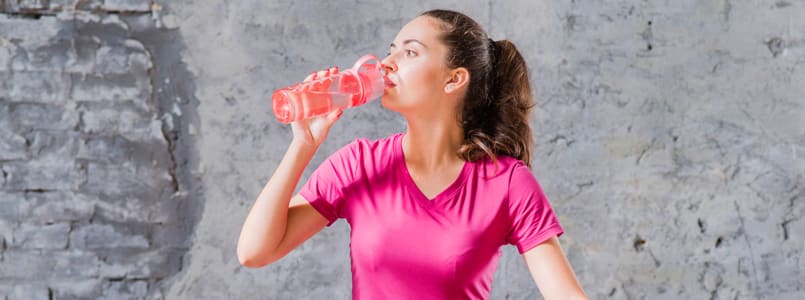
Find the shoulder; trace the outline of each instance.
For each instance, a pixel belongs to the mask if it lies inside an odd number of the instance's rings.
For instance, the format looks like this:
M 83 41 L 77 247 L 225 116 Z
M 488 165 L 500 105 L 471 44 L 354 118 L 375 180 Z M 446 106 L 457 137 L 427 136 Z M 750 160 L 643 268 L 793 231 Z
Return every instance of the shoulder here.
M 497 157 L 497 163 L 488 158 L 480 160 L 475 163 L 480 176 L 485 182 L 496 186 L 500 189 L 505 189 L 507 196 L 518 198 L 524 195 L 533 194 L 541 194 L 542 190 L 535 176 L 525 162 L 513 157 L 501 155 Z
M 401 137 L 402 133 L 396 133 L 389 136 L 383 138 L 375 139 L 361 138 L 357 138 L 347 145 L 345 147 L 356 149 L 370 150 L 385 149 L 389 149 L 395 145 L 397 139 Z
M 518 202 L 525 201 L 534 201 L 541 202 L 546 200 L 542 187 L 530 168 L 523 162 L 519 160 L 513 159 L 507 171 L 508 191 L 508 200 L 510 201 L 510 205 L 517 205 Z
M 482 177 L 488 180 L 500 180 L 510 182 L 513 176 L 521 176 L 525 173 L 530 174 L 530 171 L 524 162 L 516 158 L 509 156 L 501 155 L 497 157 L 497 161 L 493 161 L 487 157 L 474 162 L 478 171 Z
M 383 161 L 390 161 L 394 157 L 397 140 L 401 135 L 403 133 L 396 133 L 387 137 L 378 139 L 358 138 L 354 139 L 353 141 L 339 149 L 334 155 L 343 160 L 367 162 L 372 161 L 376 162 Z
M 507 170 L 509 175 L 509 179 L 510 185 L 516 185 L 521 183 L 536 184 L 536 179 L 530 168 L 522 161 L 514 158 L 507 157 L 511 159 L 508 166 L 509 166 Z

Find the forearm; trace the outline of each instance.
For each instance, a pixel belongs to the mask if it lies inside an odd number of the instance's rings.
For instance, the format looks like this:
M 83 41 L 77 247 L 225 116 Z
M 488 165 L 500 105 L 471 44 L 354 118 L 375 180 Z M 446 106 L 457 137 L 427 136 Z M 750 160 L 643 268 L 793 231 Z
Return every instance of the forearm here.
M 540 291 L 545 299 L 588 299 L 584 291 L 574 273 L 556 237 L 553 237 L 523 254 L 524 259 L 531 274 Z
M 292 142 L 271 178 L 261 191 L 250 211 L 245 221 L 238 241 L 237 252 L 239 260 L 246 266 L 260 266 L 266 264 L 274 251 L 281 242 L 286 232 L 289 202 L 303 172 L 316 150 L 316 146 L 306 145 L 302 143 Z

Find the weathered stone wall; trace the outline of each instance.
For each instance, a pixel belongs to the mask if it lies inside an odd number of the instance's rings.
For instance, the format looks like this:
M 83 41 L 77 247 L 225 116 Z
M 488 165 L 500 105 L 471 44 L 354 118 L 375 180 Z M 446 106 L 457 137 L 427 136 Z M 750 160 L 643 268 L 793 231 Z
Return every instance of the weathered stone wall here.
M 160 282 L 181 270 L 195 218 L 190 216 L 197 210 L 187 208 L 192 178 L 183 170 L 187 138 L 178 139 L 182 129 L 177 117 L 182 116 L 182 105 L 173 98 L 178 93 L 161 91 L 169 85 L 154 80 L 168 79 L 156 64 L 167 63 L 179 54 L 165 54 L 174 42 L 157 40 L 170 34 L 159 30 L 150 1 L 83 1 L 75 6 L 72 1 L 0 1 L 0 162 L 0 294 L 1 299 L 125 299 L 159 295 Z M 184 115 L 186 125 L 194 118 Z
M 399 29 L 417 14 L 436 6 L 461 10 L 478 20 L 494 38 L 514 41 L 528 62 L 537 103 L 533 123 L 537 147 L 533 168 L 567 231 L 560 240 L 585 289 L 593 299 L 805 299 L 805 92 L 805 1 L 714 0 L 652 1 L 333 1 L 174 1 L 156 4 L 149 1 L 0 1 L 0 171 L 0 234 L 1 240 L 0 291 L 7 299 L 70 298 L 262 299 L 350 299 L 348 225 L 339 220 L 276 264 L 257 270 L 240 267 L 235 256 L 236 239 L 247 211 L 281 158 L 291 137 L 289 127 L 278 124 L 271 114 L 269 96 L 273 90 L 305 77 L 309 72 L 334 65 L 348 67 L 363 53 L 383 54 Z M 305 173 L 303 181 L 326 156 L 357 137 L 379 138 L 404 129 L 404 120 L 375 103 L 346 112 Z M 492 299 L 533 299 L 540 295 L 515 250 L 507 246 L 493 285 Z

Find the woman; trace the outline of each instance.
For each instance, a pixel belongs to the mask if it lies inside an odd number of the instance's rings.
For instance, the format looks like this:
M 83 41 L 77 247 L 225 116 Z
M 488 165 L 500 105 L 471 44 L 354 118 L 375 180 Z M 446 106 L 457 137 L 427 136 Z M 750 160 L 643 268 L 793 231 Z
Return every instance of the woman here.
M 304 169 L 341 114 L 337 111 L 326 116 L 292 123 L 293 140 L 277 169 L 258 197 L 243 226 L 238 245 L 238 260 L 247 267 L 261 267 L 279 259 L 338 218 L 345 218 L 351 225 L 351 252 L 354 299 L 484 299 L 489 297 L 492 279 L 501 254 L 500 246 L 513 243 L 520 251 L 536 284 L 546 299 L 586 298 L 556 238 L 563 232 L 542 190 L 529 169 L 532 139 L 528 120 L 532 99 L 525 62 L 513 44 L 505 40 L 493 42 L 476 22 L 461 13 L 442 10 L 427 11 L 403 27 L 391 45 L 389 54 L 383 61 L 389 83 L 382 99 L 383 106 L 402 115 L 407 121 L 407 131 L 376 141 L 359 139 L 336 152 L 320 165 L 296 197 L 291 195 Z M 327 70 L 314 76 L 323 76 L 338 70 Z

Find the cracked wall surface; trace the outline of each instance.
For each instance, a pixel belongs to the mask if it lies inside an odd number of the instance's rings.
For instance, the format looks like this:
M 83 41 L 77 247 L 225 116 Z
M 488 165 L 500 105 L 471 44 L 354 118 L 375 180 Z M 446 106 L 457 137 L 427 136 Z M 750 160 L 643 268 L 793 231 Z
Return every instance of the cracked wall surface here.
M 235 1 L 60 1 L 0 0 L 0 143 L 0 294 L 9 299 L 127 297 L 178 299 L 350 299 L 349 225 L 339 220 L 275 264 L 258 270 L 240 267 L 234 252 L 245 214 L 282 157 L 290 139 L 290 129 L 272 118 L 269 97 L 273 90 L 304 78 L 309 72 L 334 65 L 348 67 L 364 53 L 382 54 L 403 24 L 427 9 L 441 7 L 461 10 L 478 20 L 494 38 L 514 41 L 527 61 L 537 102 L 532 123 L 537 146 L 532 166 L 567 232 L 560 240 L 582 284 L 592 299 L 805 299 L 805 97 L 805 3 L 798 1 L 499 1 Z M 331 153 L 357 137 L 378 138 L 404 130 L 404 120 L 375 103 L 346 111 L 303 175 L 303 180 Z M 532 299 L 540 296 L 515 248 L 505 247 L 492 289 L 492 299 Z
M 191 99 L 179 100 L 187 87 L 163 83 L 171 77 L 180 82 L 186 76 L 178 59 L 179 46 L 155 19 L 158 13 L 150 1 L 0 1 L 0 167 L 3 176 L 0 180 L 0 299 L 117 299 L 160 298 L 162 284 L 182 269 L 197 209 L 187 206 L 194 201 L 193 176 L 187 172 L 190 135 L 185 134 L 193 118 Z M 171 63 L 171 74 L 163 70 Z

